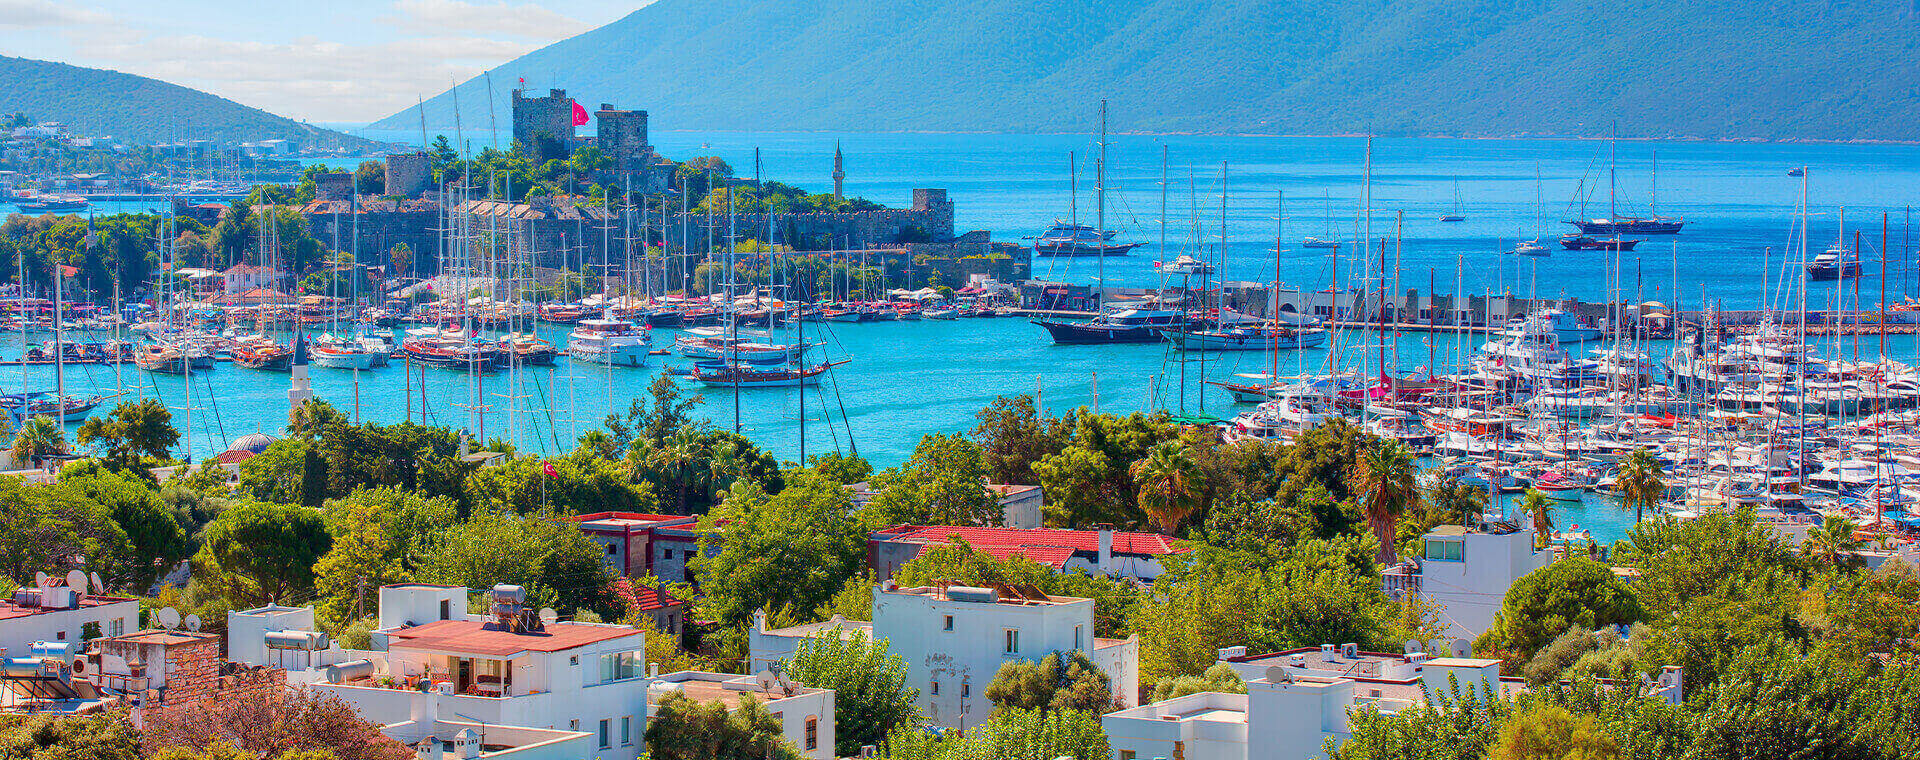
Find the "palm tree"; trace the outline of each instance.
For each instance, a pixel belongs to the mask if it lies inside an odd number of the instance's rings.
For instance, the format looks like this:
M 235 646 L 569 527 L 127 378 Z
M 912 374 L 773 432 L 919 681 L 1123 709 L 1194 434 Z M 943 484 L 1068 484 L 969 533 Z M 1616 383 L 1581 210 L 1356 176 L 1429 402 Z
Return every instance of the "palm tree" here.
M 1409 450 L 1392 439 L 1374 438 L 1361 449 L 1352 467 L 1352 483 L 1355 493 L 1362 498 L 1363 515 L 1379 543 L 1377 558 L 1383 565 L 1391 565 L 1396 561 L 1395 541 L 1398 517 L 1416 503 L 1419 497 L 1416 481 L 1417 467 Z
M 1545 494 L 1535 489 L 1529 488 L 1522 497 L 1518 505 L 1522 513 L 1532 516 L 1532 524 L 1536 537 L 1537 547 L 1544 547 L 1550 544 L 1550 540 L 1554 526 L 1552 521 L 1553 501 Z
M 688 493 L 693 477 L 691 469 L 701 453 L 700 437 L 690 430 L 684 428 L 674 432 L 653 452 L 657 459 L 653 466 L 669 475 L 675 485 L 675 501 L 677 514 L 688 514 Z
M 46 457 L 67 453 L 67 444 L 64 437 L 64 431 L 59 424 L 46 417 L 33 417 L 23 425 L 12 443 L 11 452 L 16 462 L 31 462 L 38 466 L 42 465 Z
M 1845 553 L 1860 549 L 1865 543 L 1855 537 L 1855 525 L 1849 518 L 1839 515 L 1826 515 L 1821 523 L 1810 528 L 1802 546 L 1803 553 L 1830 566 L 1839 566 Z
M 1643 519 L 1644 511 L 1653 507 L 1666 489 L 1663 479 L 1664 470 L 1647 448 L 1636 448 L 1622 460 L 1617 480 L 1618 486 L 1625 498 L 1625 504 L 1634 507 L 1637 522 Z
M 1138 504 L 1162 534 L 1171 535 L 1182 521 L 1196 511 L 1202 499 L 1201 474 L 1185 447 L 1178 442 L 1166 441 L 1153 446 L 1147 456 L 1131 464 L 1130 473 L 1136 486 Z

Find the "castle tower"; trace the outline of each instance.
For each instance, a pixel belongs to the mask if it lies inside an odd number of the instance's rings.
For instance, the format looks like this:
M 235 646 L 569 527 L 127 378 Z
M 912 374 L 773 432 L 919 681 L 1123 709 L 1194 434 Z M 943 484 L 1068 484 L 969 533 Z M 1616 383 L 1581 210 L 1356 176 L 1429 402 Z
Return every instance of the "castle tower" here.
M 529 97 L 522 88 L 512 90 L 512 121 L 514 141 L 534 159 L 536 165 L 551 159 L 565 159 L 571 156 L 575 134 L 573 119 L 573 102 L 563 89 L 550 89 L 546 97 Z
M 614 171 L 623 173 L 642 172 L 650 162 L 653 150 L 649 143 L 648 128 L 649 113 L 644 110 L 621 110 L 603 102 L 595 114 L 597 127 L 595 144 L 612 162 Z
M 832 177 L 834 185 L 833 195 L 836 201 L 844 200 L 844 182 L 845 174 L 843 164 L 843 157 L 840 142 L 836 140 Z

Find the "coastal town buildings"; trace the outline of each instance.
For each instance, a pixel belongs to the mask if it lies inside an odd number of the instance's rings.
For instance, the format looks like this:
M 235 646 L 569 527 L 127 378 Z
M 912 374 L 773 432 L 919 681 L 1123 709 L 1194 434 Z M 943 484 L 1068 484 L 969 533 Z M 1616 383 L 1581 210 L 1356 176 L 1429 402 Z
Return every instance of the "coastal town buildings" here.
M 890 579 L 909 561 L 920 555 L 928 546 L 948 544 L 955 536 L 975 549 L 1003 559 L 1017 554 L 1061 572 L 1078 571 L 1150 582 L 1164 572 L 1162 558 L 1185 552 L 1168 537 L 1160 534 L 1118 531 L 1107 525 L 1094 530 L 964 526 L 897 525 L 868 534 L 868 562 L 876 580 Z
M 781 725 L 781 734 L 802 756 L 815 760 L 833 760 L 835 756 L 835 694 L 832 690 L 807 687 L 764 668 L 752 676 L 698 671 L 679 671 L 649 678 L 649 717 L 653 715 L 661 698 L 667 694 L 676 693 L 698 702 L 717 702 L 736 712 L 748 697 L 758 701 Z
M 84 585 L 77 587 L 66 585 L 62 579 L 54 578 L 44 584 L 24 586 L 14 590 L 11 596 L 0 600 L 0 650 L 11 656 L 23 656 L 32 642 L 77 643 L 90 638 L 119 636 L 138 628 L 140 602 L 135 598 L 89 593 Z

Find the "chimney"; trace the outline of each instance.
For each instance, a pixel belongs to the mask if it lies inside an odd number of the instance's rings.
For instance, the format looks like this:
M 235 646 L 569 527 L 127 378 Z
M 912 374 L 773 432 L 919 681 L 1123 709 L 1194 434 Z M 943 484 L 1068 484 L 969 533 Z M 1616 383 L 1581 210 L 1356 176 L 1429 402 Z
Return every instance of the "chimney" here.
M 416 727 L 424 730 L 428 735 L 432 735 L 437 726 L 437 704 L 435 696 L 431 690 L 414 692 L 410 699 L 410 719 Z
M 1111 573 L 1110 563 L 1112 558 L 1113 536 L 1113 526 L 1109 524 L 1100 524 L 1095 526 L 1098 532 L 1098 553 L 1095 565 L 1103 572 Z

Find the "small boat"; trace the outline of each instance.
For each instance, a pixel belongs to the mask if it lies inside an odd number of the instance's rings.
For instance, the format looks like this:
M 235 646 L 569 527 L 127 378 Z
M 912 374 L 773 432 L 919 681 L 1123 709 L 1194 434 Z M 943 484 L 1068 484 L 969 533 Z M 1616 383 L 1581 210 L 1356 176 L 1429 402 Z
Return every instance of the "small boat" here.
M 825 362 L 812 367 L 759 367 L 751 365 L 721 362 L 696 364 L 690 379 L 711 386 L 741 387 L 772 387 L 814 385 L 819 382 L 819 377 L 832 367 L 847 363 L 847 359 L 836 362 Z
M 1155 269 L 1164 274 L 1191 275 L 1203 275 L 1210 274 L 1215 270 L 1212 264 L 1195 258 L 1187 254 L 1180 254 L 1171 262 L 1155 262 Z
M 165 344 L 148 344 L 140 348 L 134 358 L 135 365 L 146 371 L 167 374 L 185 374 L 188 366 L 187 354 L 178 347 Z
M 500 351 L 496 342 L 482 340 L 473 340 L 454 332 L 443 332 L 433 327 L 409 331 L 410 337 L 402 343 L 402 350 L 411 360 L 432 366 L 472 371 L 490 371 L 496 368 L 500 360 Z
M 1184 329 L 1190 325 L 1190 319 L 1185 312 L 1174 310 L 1127 309 L 1109 314 L 1104 314 L 1087 321 L 1034 320 L 1033 323 L 1047 329 L 1056 344 L 1152 343 L 1161 340 L 1161 331 L 1167 329 Z
M 693 359 L 704 359 L 762 365 L 798 362 L 809 346 L 798 344 L 773 344 L 751 341 L 741 336 L 738 330 L 733 335 L 720 328 L 697 328 L 675 339 L 674 348 L 683 356 Z
M 1226 351 L 1231 350 L 1292 350 L 1319 347 L 1328 341 L 1328 331 L 1321 329 L 1299 329 L 1282 325 L 1258 325 L 1254 326 L 1238 326 L 1217 330 L 1199 330 L 1165 329 L 1160 332 L 1162 336 L 1180 350 Z
M 951 308 L 940 308 L 938 309 L 927 309 L 920 312 L 924 318 L 934 320 L 953 320 L 958 318 L 960 310 Z
M 636 329 L 633 323 L 623 320 L 602 318 L 578 320 L 576 329 L 570 333 L 567 346 L 568 355 L 575 360 L 604 365 L 636 367 L 643 366 L 651 346 L 650 328 Z
M 89 207 L 90 201 L 83 196 L 73 195 L 36 194 L 15 202 L 17 206 L 22 211 L 54 212 L 61 211 L 72 211 L 83 210 Z
M 84 421 L 105 398 L 98 396 L 84 396 L 68 395 L 63 397 L 48 391 L 0 395 L 0 409 L 4 409 L 13 419 L 17 426 L 24 414 L 31 417 L 50 418 L 62 423 Z
M 512 333 L 500 339 L 499 345 L 504 357 L 508 360 L 522 366 L 550 366 L 554 364 L 560 351 L 549 342 L 530 334 Z
M 1463 212 L 1459 184 L 1457 179 L 1454 183 L 1455 197 L 1455 203 L 1452 213 L 1442 215 L 1437 219 L 1441 222 L 1450 223 L 1464 222 L 1466 218 Z
M 1518 255 L 1539 257 L 1550 256 L 1550 249 L 1546 246 L 1541 244 L 1537 241 L 1523 241 L 1516 245 L 1513 252 Z
M 1112 243 L 1117 232 L 1096 230 L 1088 225 L 1066 222 L 1057 222 L 1034 243 L 1034 255 L 1044 257 L 1071 257 L 1122 256 L 1145 243 Z
M 293 352 L 285 347 L 263 337 L 256 337 L 235 344 L 229 352 L 236 365 L 252 369 L 272 371 L 290 371 Z
M 1302 241 L 1301 246 L 1307 249 L 1337 249 L 1342 245 L 1336 241 L 1322 239 L 1314 237 L 1307 237 Z
M 1816 281 L 1830 281 L 1857 278 L 1861 276 L 1862 269 L 1860 260 L 1838 246 L 1816 255 L 1813 260 L 1804 266 L 1809 280 Z
M 1631 251 L 1642 240 L 1636 239 L 1607 238 L 1603 239 L 1580 235 L 1569 235 L 1561 238 L 1562 247 L 1569 250 Z
M 311 358 L 313 364 L 324 367 L 340 369 L 365 370 L 375 367 L 376 355 L 365 348 L 360 342 L 328 334 L 324 334 L 311 342 Z
M 1568 223 L 1576 227 L 1581 235 L 1635 235 L 1676 234 L 1680 232 L 1685 223 L 1681 218 L 1663 216 L 1641 217 L 1613 216 L 1615 217 L 1587 220 L 1569 220 Z

